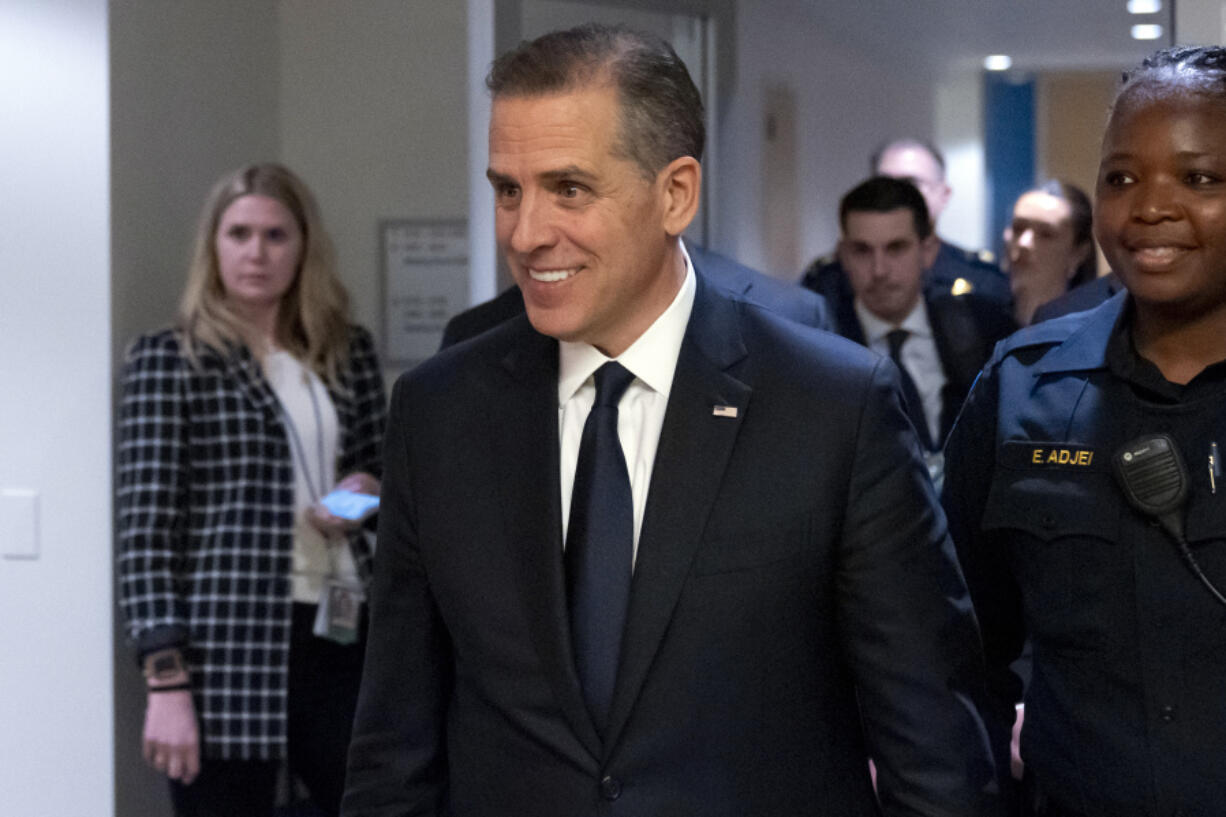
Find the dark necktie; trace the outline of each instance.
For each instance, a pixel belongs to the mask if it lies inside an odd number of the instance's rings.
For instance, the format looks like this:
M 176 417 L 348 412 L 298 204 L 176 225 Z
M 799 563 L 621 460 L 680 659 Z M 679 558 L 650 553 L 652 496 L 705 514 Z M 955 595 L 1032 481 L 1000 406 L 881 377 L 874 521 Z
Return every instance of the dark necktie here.
M 901 349 L 911 333 L 904 329 L 895 329 L 886 334 L 889 350 L 889 355 L 901 372 L 901 383 L 904 396 L 904 407 L 915 428 L 918 438 L 926 451 L 934 450 L 921 399 L 915 383 L 901 359 Z
M 566 574 L 572 640 L 578 676 L 588 708 L 602 735 L 610 708 L 629 599 L 633 557 L 633 503 L 628 473 L 618 434 L 618 402 L 635 376 L 616 362 L 608 362 L 595 372 L 596 399 L 583 428 L 574 482 L 564 562 Z

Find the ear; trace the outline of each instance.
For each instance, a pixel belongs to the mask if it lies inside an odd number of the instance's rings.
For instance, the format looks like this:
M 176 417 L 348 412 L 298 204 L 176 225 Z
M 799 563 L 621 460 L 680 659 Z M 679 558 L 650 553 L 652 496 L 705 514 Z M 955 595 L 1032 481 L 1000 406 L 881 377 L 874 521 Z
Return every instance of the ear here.
M 947 207 L 952 194 L 952 188 L 948 183 L 943 181 L 941 184 L 939 197 L 942 211 Z M 934 228 L 935 226 L 935 217 L 934 219 Z
M 1081 266 L 1087 259 L 1091 257 L 1095 250 L 1093 241 L 1087 241 L 1076 250 L 1066 271 L 1066 281 L 1071 281 L 1074 277 Z
M 835 248 L 835 254 L 838 261 L 844 270 L 848 270 L 848 265 L 845 259 L 849 249 L 849 245 L 845 237 L 840 235 Z
M 930 233 L 927 237 L 920 242 L 921 257 L 923 265 L 923 269 L 927 271 L 933 266 L 940 251 L 940 240 L 935 233 Z
M 667 234 L 674 237 L 682 234 L 695 217 L 699 206 L 702 176 L 701 164 L 691 156 L 683 156 L 674 160 L 661 170 L 657 177 L 662 205 L 662 225 Z

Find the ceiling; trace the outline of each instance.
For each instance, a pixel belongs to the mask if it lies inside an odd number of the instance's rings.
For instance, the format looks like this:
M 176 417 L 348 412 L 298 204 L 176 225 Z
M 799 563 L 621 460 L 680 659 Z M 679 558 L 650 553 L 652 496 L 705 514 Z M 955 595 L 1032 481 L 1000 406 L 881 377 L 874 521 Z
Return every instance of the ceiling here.
M 864 0 L 849 2 L 833 0 L 811 0 L 810 11 L 816 21 L 864 49 L 886 53 L 894 60 L 902 59 L 935 70 L 962 70 L 980 64 L 987 54 L 1008 54 L 1014 59 L 1014 68 L 1024 70 L 1089 68 L 1123 70 L 1158 48 L 1170 44 L 1173 0 L 1167 0 L 1158 14 L 1133 15 L 1126 12 L 1126 0 Z M 1161 23 L 1164 27 L 1163 40 L 1137 41 L 1130 37 L 1130 27 L 1137 23 Z

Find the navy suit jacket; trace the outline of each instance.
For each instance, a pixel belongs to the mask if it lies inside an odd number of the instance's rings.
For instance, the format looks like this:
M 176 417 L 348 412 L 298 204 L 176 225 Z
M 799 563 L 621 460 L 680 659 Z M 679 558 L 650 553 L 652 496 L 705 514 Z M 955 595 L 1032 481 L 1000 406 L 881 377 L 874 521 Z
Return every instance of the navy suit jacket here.
M 939 420 L 940 437 L 938 445 L 946 439 L 971 388 L 982 367 L 990 357 L 996 343 L 1017 329 L 1011 317 L 995 304 L 974 292 L 958 295 L 944 289 L 926 288 L 923 293 L 933 338 L 946 380 L 941 394 L 942 408 Z M 865 344 L 865 336 L 854 307 L 854 296 L 850 292 L 835 304 L 835 320 L 839 334 L 860 344 Z
M 524 315 L 437 354 L 397 382 L 389 426 L 366 667 L 351 750 L 344 814 L 563 817 L 602 814 L 721 817 L 880 814 L 866 768 L 870 753 L 876 760 L 882 809 L 886 815 L 977 815 L 993 813 L 991 756 L 972 700 L 982 683 L 982 661 L 973 614 L 912 429 L 903 413 L 895 368 L 884 359 L 831 334 L 807 329 L 722 292 L 700 277 L 664 420 L 637 555 L 623 648 L 607 734 L 601 740 L 584 704 L 571 653 L 563 572 L 559 485 L 557 341 L 535 332 Z
M 763 306 L 791 320 L 820 329 L 833 329 L 826 300 L 823 296 L 798 285 L 780 281 L 715 252 L 704 250 L 687 241 L 686 246 L 695 268 L 718 286 L 753 303 Z M 445 348 L 481 333 L 524 311 L 522 295 L 515 285 L 490 300 L 474 306 L 452 317 L 445 326 L 440 348 Z

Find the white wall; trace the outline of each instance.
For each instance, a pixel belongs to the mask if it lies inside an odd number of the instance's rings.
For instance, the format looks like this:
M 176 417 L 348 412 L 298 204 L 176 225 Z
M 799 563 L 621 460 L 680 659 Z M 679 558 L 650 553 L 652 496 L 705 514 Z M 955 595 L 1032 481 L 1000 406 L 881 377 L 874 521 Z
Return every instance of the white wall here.
M 983 138 L 983 101 L 984 97 L 982 72 L 977 68 L 951 72 L 939 81 L 934 90 L 934 141 L 945 156 L 947 179 L 953 191 L 949 204 L 941 217 L 938 227 L 941 236 L 962 247 L 977 249 L 993 249 L 996 239 L 987 235 L 989 207 Z
M 793 280 L 811 259 L 832 249 L 838 236 L 837 205 L 842 194 L 868 175 L 868 156 L 877 143 L 897 135 L 933 136 L 933 93 L 929 76 L 918 66 L 848 49 L 840 39 L 841 32 L 817 25 L 805 0 L 740 0 L 736 13 L 736 80 L 731 98 L 725 101 L 720 130 L 719 185 L 721 200 L 711 245 L 754 267 Z M 769 213 L 794 212 L 797 253 L 792 269 L 772 268 L 764 238 L 768 199 L 778 192 L 765 186 L 763 168 L 773 164 L 766 154 L 764 101 L 769 88 L 776 97 L 782 90 L 794 101 L 796 201 L 769 207 Z
M 38 491 L 37 559 L 0 558 L 0 679 L 0 814 L 22 817 L 103 817 L 112 813 L 112 744 L 110 367 L 107 10 L 105 0 L 0 0 L 0 110 L 5 112 L 0 134 L 0 226 L 0 271 L 5 287 L 0 303 L 0 459 L 0 488 Z M 0 552 L 22 545 L 11 530 L 0 530 Z
M 1176 26 L 1174 42 L 1178 44 L 1226 44 L 1226 3 L 1221 0 L 1171 0 L 1175 5 L 1175 16 Z
M 276 53 L 278 40 L 274 0 L 229 0 L 160 4 L 154 15 L 147 0 L 111 0 L 112 136 L 116 336 L 120 344 L 133 334 L 170 324 L 184 281 L 196 220 L 208 191 L 222 174 L 245 163 L 277 158 L 278 84 Z
M 326 224 L 336 244 L 340 273 L 352 296 L 354 317 L 381 336 L 381 266 L 378 221 L 399 218 L 464 219 L 468 216 L 466 8 L 463 2 L 405 2 L 401 0 L 365 0 L 359 3 L 323 3 L 312 0 L 279 0 L 280 158 L 303 175 L 318 196 Z

